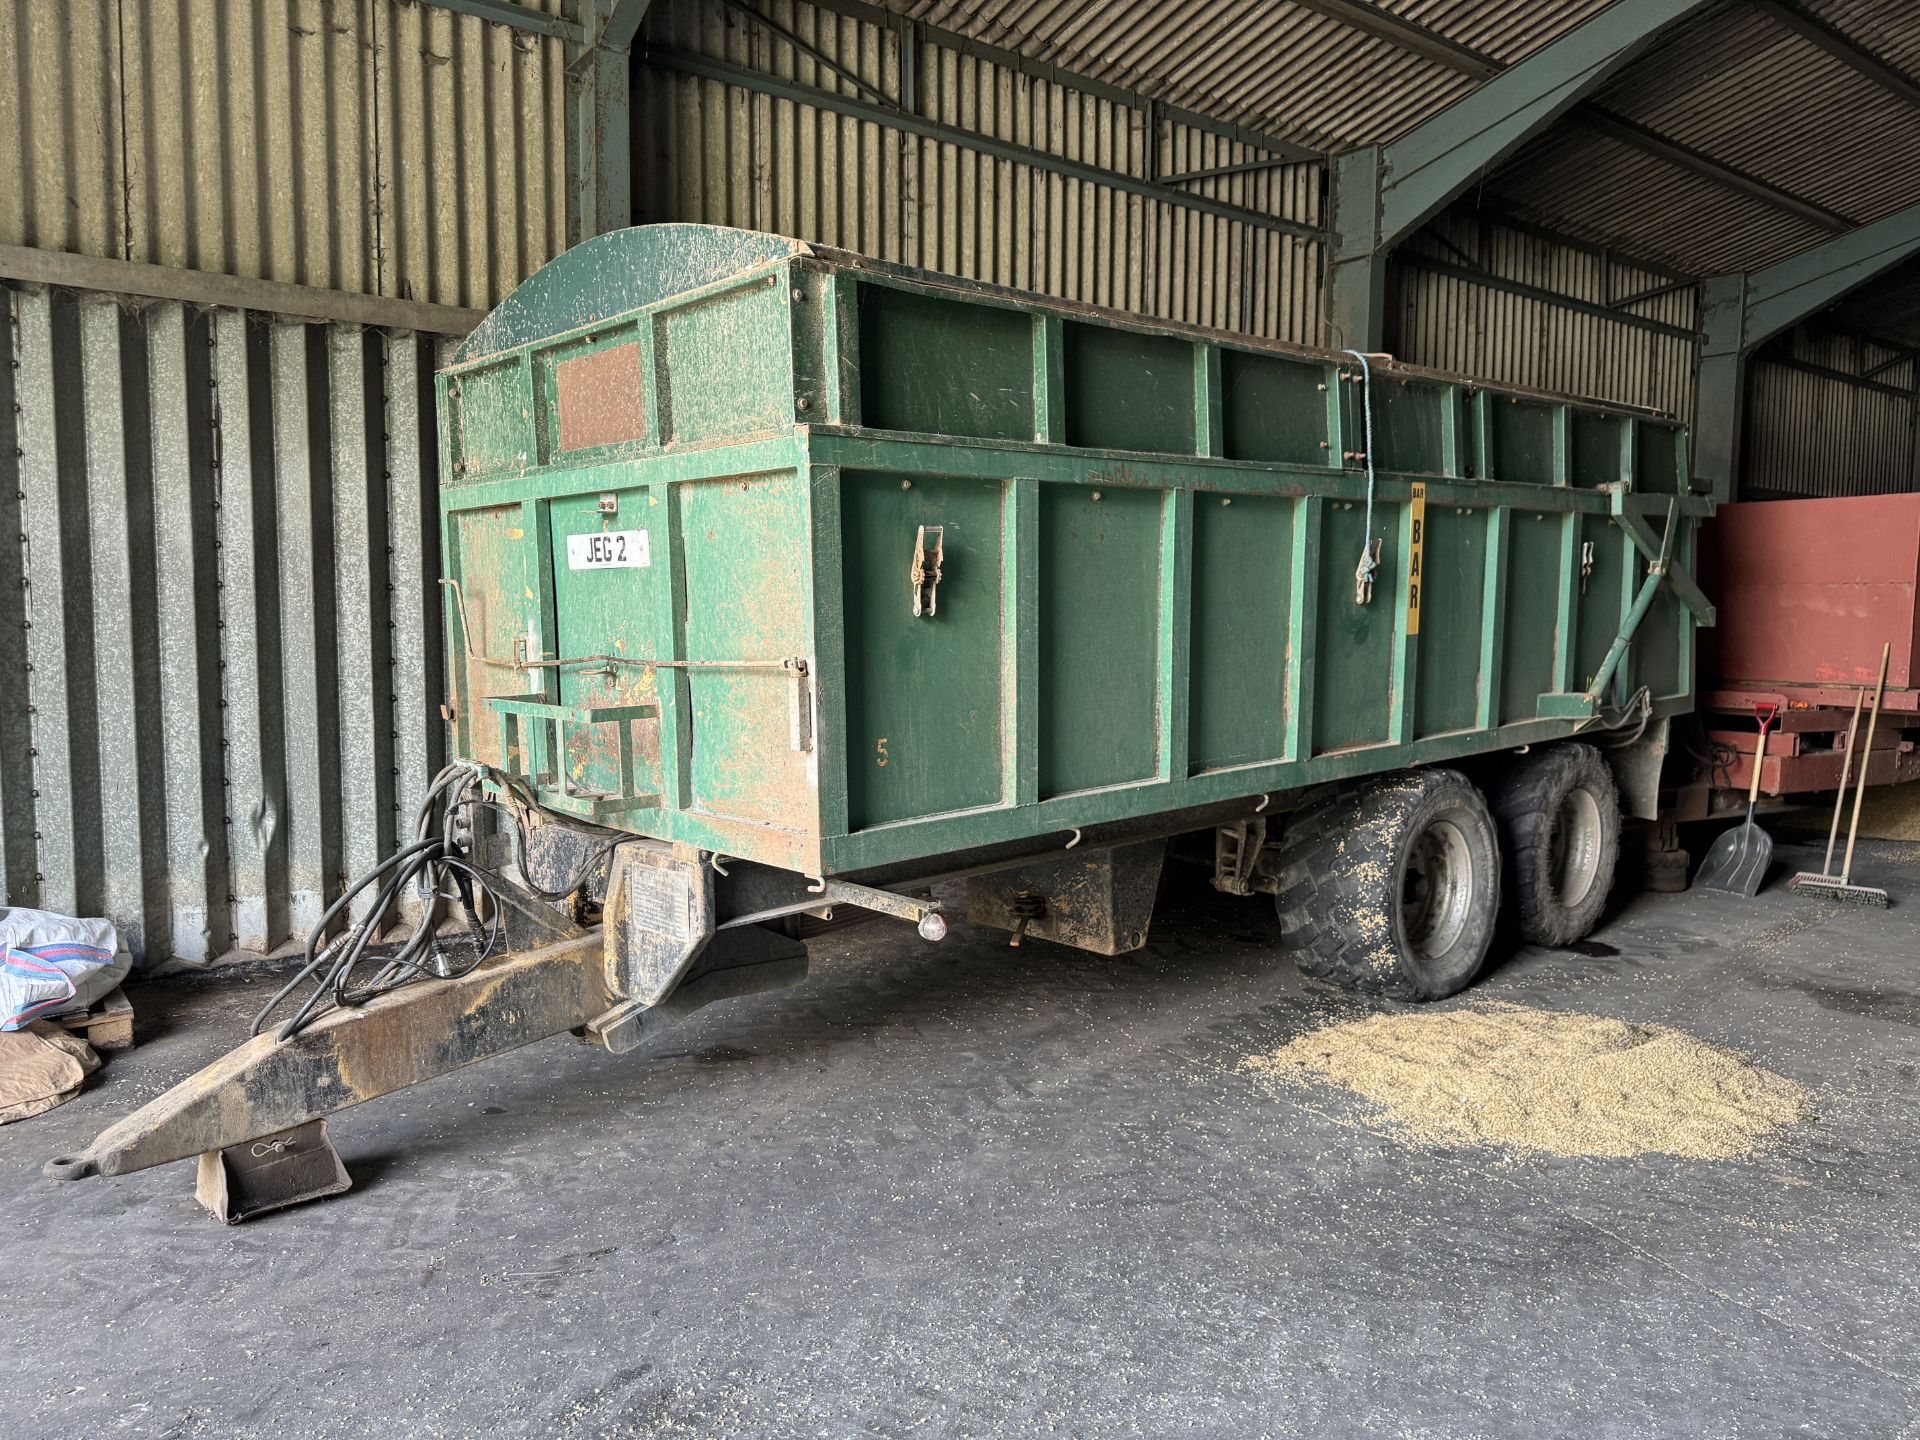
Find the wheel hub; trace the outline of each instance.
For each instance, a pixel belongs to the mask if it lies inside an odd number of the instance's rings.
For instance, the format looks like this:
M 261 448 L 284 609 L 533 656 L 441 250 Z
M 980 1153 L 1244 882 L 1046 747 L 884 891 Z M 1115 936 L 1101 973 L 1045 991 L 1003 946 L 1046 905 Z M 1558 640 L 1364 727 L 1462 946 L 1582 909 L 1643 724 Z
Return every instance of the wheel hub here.
M 1555 815 L 1549 849 L 1550 878 L 1555 892 L 1566 907 L 1575 908 L 1584 902 L 1595 884 L 1598 857 L 1603 831 L 1601 812 L 1593 795 L 1583 787 L 1568 792 Z
M 1401 905 L 1402 931 L 1407 945 L 1420 959 L 1434 959 L 1447 953 L 1459 941 L 1471 914 L 1474 879 L 1472 854 L 1465 835 L 1451 820 L 1435 819 L 1419 834 L 1410 848 L 1403 883 Z

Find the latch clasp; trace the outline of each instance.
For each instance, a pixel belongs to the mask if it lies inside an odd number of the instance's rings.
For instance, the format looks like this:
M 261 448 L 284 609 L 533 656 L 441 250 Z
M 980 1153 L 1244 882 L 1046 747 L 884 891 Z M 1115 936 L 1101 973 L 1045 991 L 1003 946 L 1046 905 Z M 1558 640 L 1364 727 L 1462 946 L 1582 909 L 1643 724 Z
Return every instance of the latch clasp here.
M 910 569 L 910 582 L 912 597 L 912 616 L 917 617 L 931 617 L 936 613 L 938 587 L 941 579 L 944 559 L 944 526 L 918 526 Z

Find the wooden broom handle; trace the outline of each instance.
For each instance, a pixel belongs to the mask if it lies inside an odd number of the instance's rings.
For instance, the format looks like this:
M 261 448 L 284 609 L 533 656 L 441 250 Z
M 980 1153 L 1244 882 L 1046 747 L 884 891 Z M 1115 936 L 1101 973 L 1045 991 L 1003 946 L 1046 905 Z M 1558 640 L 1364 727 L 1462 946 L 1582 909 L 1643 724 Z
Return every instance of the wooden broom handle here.
M 1890 642 L 1884 644 L 1866 735 L 1865 745 L 1861 753 L 1858 784 L 1849 827 L 1849 833 L 1842 873 L 1842 885 L 1849 884 L 1864 793 L 1867 787 L 1873 741 L 1883 697 L 1890 656 Z

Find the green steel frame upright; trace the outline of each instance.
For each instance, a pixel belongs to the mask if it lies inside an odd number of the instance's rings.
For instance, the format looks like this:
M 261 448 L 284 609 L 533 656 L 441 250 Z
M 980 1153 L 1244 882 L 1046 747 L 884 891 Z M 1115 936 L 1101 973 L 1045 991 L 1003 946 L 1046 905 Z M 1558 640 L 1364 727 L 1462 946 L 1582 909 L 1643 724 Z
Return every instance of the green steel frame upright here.
M 1755 272 L 1723 275 L 1702 282 L 1700 346 L 1694 439 L 1697 476 L 1710 482 L 1715 501 L 1732 500 L 1739 469 L 1746 389 L 1746 359 L 1757 346 L 1920 251 L 1920 206 L 1916 204 Z
M 1383 347 L 1386 268 L 1392 249 L 1436 215 L 1483 174 L 1553 122 L 1674 25 L 1714 0 L 1617 0 L 1613 5 L 1520 63 L 1506 69 L 1428 121 L 1388 144 L 1365 146 L 1335 158 L 1332 168 L 1334 242 L 1330 250 L 1329 323 L 1333 344 L 1373 352 Z

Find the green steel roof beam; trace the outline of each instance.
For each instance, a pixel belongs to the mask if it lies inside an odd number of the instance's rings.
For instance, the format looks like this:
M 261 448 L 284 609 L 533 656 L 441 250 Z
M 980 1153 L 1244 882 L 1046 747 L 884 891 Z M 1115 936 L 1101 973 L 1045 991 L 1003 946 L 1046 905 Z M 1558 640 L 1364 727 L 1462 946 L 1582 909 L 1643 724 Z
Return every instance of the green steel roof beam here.
M 571 93 L 567 109 L 568 237 L 570 244 L 633 224 L 630 82 L 633 44 L 650 6 L 650 0 L 574 0 L 578 41 L 568 45 L 567 77 Z
M 1386 259 L 1392 248 L 1437 214 L 1474 181 L 1552 123 L 1675 24 L 1718 0 L 1617 0 L 1612 6 L 1521 62 L 1506 69 L 1434 117 L 1388 144 L 1364 147 L 1337 157 L 1333 163 L 1334 229 L 1328 320 L 1336 342 L 1373 352 L 1383 344 Z
M 1920 251 L 1920 205 L 1912 206 L 1755 272 L 1714 277 L 1701 283 L 1701 333 L 1693 440 L 1696 478 L 1709 481 L 1716 502 L 1730 500 L 1738 471 L 1746 385 L 1746 360 L 1754 348 Z
M 430 4 L 451 12 L 473 16 L 495 24 L 577 44 L 582 38 L 579 25 L 563 16 L 545 13 L 513 0 L 427 0 Z

